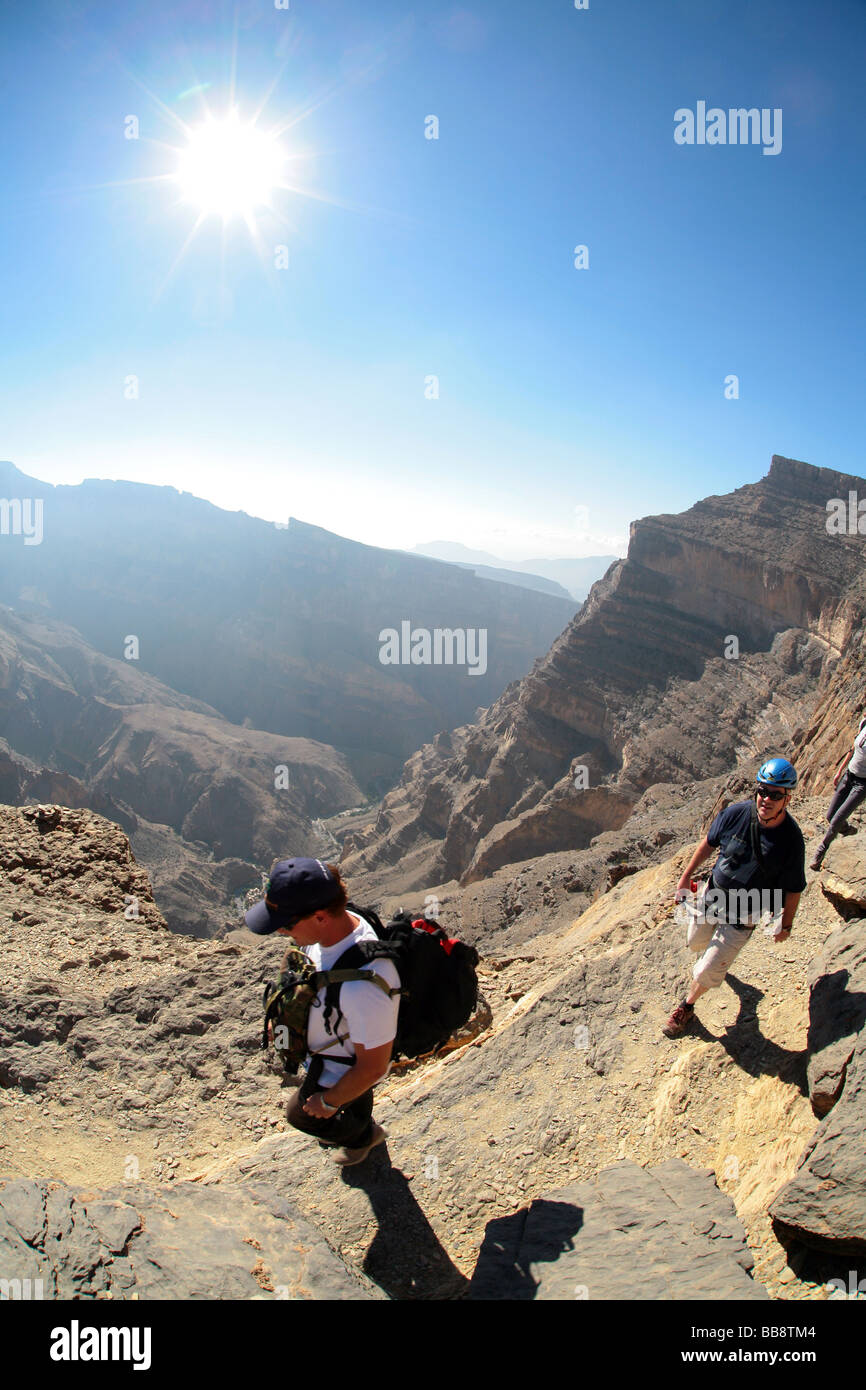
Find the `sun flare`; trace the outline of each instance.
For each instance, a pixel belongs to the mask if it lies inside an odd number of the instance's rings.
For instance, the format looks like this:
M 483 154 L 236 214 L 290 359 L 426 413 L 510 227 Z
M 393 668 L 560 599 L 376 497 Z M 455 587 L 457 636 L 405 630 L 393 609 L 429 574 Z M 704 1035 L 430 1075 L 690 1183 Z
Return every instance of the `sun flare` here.
M 286 155 L 275 137 L 257 129 L 254 123 L 241 124 L 237 111 L 233 109 L 226 117 L 218 118 L 210 117 L 189 132 L 187 146 L 180 151 L 175 176 L 183 201 L 195 205 L 202 216 L 219 215 L 225 220 L 237 216 L 252 218 L 256 210 L 269 205 L 272 194 L 280 183 Z

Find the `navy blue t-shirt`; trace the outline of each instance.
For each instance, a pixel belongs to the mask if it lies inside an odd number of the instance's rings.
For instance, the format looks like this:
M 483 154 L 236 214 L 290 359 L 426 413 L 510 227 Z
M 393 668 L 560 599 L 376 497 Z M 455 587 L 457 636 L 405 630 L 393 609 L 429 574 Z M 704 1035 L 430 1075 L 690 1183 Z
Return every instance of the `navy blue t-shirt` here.
M 778 827 L 770 829 L 758 825 L 761 851 L 764 858 L 764 870 L 758 863 L 752 846 L 750 828 L 753 802 L 749 800 L 729 805 L 717 815 L 707 832 L 709 845 L 722 849 L 712 872 L 714 885 L 725 891 L 733 888 L 779 890 L 783 892 L 801 892 L 806 888 L 805 868 L 805 845 L 801 830 L 789 812 Z

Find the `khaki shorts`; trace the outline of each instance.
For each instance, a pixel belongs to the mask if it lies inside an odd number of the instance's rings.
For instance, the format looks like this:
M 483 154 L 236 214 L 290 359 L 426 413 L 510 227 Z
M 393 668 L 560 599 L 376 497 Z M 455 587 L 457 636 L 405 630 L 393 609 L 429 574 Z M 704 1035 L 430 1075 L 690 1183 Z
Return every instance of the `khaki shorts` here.
M 729 925 L 715 925 L 707 921 L 700 915 L 689 922 L 687 942 L 693 952 L 700 953 L 693 970 L 694 981 L 707 989 L 720 986 L 733 962 L 752 935 L 752 930 Z

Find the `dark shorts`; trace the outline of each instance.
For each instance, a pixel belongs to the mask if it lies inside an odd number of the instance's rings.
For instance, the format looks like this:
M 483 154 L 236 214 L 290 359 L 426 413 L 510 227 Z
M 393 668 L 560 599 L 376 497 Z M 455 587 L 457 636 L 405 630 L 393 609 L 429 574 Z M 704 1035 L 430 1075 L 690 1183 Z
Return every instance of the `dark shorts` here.
M 294 1095 L 287 1108 L 287 1120 L 296 1128 L 317 1138 L 321 1143 L 352 1148 L 362 1148 L 368 1143 L 372 1135 L 373 1088 L 343 1106 L 332 1118 L 322 1119 L 308 1115 L 303 1109 L 303 1103 L 313 1093 L 322 1089 L 309 1075 Z

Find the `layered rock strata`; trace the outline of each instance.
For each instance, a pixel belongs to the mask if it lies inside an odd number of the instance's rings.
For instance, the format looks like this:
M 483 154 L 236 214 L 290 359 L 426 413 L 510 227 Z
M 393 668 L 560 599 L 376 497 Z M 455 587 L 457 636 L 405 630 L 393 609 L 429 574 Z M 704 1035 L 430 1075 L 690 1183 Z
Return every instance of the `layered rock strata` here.
M 726 496 L 706 498 L 681 515 L 652 517 L 633 523 L 628 556 L 593 587 L 585 606 L 530 674 L 508 688 L 477 722 L 437 738 L 407 761 L 400 785 L 385 797 L 376 825 L 345 840 L 346 872 L 389 884 L 399 874 L 408 887 L 431 881 L 471 882 L 508 863 L 589 843 L 594 834 L 622 826 L 641 793 L 656 782 L 703 778 L 780 749 L 801 754 L 813 729 L 811 785 L 824 786 L 828 759 L 856 726 L 866 594 L 862 536 L 828 532 L 827 502 L 865 485 L 861 479 L 774 456 L 769 475 Z

